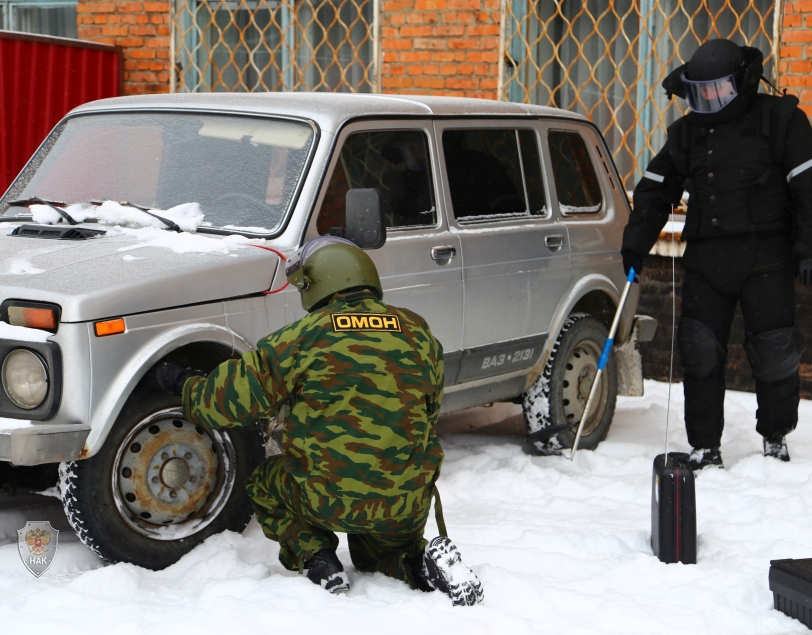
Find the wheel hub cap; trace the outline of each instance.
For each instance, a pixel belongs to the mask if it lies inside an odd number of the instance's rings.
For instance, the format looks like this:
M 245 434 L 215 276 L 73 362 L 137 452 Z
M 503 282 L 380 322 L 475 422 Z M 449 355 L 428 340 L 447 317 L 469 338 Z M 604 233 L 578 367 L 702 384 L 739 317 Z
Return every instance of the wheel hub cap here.
M 173 489 L 177 489 L 186 483 L 189 479 L 191 472 L 189 466 L 183 459 L 177 458 L 173 458 L 166 461 L 160 468 L 160 481 L 167 487 Z
M 563 376 L 563 400 L 564 412 L 568 423 L 572 424 L 574 431 L 583 415 L 591 388 L 597 374 L 597 367 L 600 351 L 597 343 L 589 341 L 582 341 L 572 351 L 568 359 Z M 582 435 L 587 435 L 593 431 L 603 417 L 605 396 L 605 376 L 603 376 L 595 397 L 595 401 L 590 409 L 590 415 L 584 426 Z
M 118 467 L 118 487 L 123 504 L 139 521 L 155 525 L 166 525 L 184 522 L 203 508 L 212 493 L 216 488 L 220 461 L 211 438 L 203 429 L 179 418 L 154 421 L 135 430 L 123 451 Z

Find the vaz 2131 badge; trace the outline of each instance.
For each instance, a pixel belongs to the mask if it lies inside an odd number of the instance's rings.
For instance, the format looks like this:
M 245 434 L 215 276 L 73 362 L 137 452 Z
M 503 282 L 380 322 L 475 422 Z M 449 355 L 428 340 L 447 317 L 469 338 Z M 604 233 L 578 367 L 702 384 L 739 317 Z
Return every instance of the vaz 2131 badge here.
M 57 551 L 59 531 L 54 529 L 48 521 L 28 521 L 22 529 L 17 530 L 20 555 L 24 565 L 37 578 L 43 575 L 49 568 L 53 562 Z

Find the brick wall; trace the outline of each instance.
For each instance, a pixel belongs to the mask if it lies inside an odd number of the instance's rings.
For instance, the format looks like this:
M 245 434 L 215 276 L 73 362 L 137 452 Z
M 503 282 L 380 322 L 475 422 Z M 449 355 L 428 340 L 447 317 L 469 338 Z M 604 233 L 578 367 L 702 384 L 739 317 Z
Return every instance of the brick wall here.
M 500 0 L 383 0 L 381 13 L 382 93 L 453 95 L 497 99 L 498 85 Z M 77 18 L 78 38 L 118 45 L 122 48 L 125 68 L 125 92 L 129 94 L 168 92 L 170 78 L 169 43 L 170 31 L 168 2 L 135 2 L 127 0 L 79 0 Z M 799 97 L 806 112 L 812 116 L 812 0 L 785 0 L 780 55 L 781 84 Z
M 497 99 L 498 59 L 500 20 L 500 0 L 384 0 L 381 13 L 382 93 L 445 95 Z
M 808 115 L 812 115 L 812 0 L 794 0 L 785 2 L 784 6 L 783 29 L 780 50 L 780 81 L 781 87 L 785 87 L 800 98 L 802 107 Z
M 640 345 L 645 378 L 668 381 L 671 340 L 672 308 L 672 280 L 671 259 L 658 256 L 648 256 L 641 278 L 641 294 L 637 312 L 657 318 L 660 322 L 653 342 Z M 743 347 L 744 327 L 741 309 L 737 307 L 728 348 L 728 361 L 726 371 L 726 384 L 729 389 L 754 392 L 755 385 Z M 799 327 L 806 337 L 807 345 L 801 360 L 801 393 L 804 398 L 812 398 L 812 289 L 807 289 L 796 283 L 796 314 Z M 677 258 L 676 283 L 677 292 L 676 313 L 678 323 L 681 308 L 682 264 Z M 675 340 L 674 363 L 674 381 L 682 381 L 682 370 Z
M 170 71 L 170 20 L 168 2 L 135 2 L 124 0 L 80 0 L 77 9 L 77 29 L 79 38 L 119 46 L 122 50 L 124 73 L 123 89 L 125 94 L 163 93 L 169 91 Z

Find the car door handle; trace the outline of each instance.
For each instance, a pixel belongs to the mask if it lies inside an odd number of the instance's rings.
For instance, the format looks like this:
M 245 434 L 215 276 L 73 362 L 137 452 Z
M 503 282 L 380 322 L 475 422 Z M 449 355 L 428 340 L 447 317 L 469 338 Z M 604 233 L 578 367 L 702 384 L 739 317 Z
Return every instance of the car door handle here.
M 545 237 L 545 243 L 548 248 L 552 251 L 557 251 L 563 247 L 564 243 L 564 235 L 549 235 Z
M 453 246 L 441 246 L 432 248 L 431 253 L 432 259 L 436 261 L 449 260 L 456 256 L 456 248 Z

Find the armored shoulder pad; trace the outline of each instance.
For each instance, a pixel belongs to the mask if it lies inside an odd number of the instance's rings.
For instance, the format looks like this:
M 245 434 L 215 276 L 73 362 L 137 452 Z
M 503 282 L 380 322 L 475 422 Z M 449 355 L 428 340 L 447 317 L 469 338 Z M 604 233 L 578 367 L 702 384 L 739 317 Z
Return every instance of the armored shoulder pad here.
M 786 95 L 782 96 L 765 94 L 759 94 L 751 111 L 756 117 L 756 124 L 760 129 L 761 136 L 772 140 L 772 156 L 774 164 L 780 164 L 783 160 L 787 129 L 795 109 L 800 102 L 794 95 Z
M 792 95 L 785 95 L 780 97 L 774 95 L 771 101 L 771 112 L 770 121 L 772 130 L 771 135 L 773 138 L 773 159 L 776 164 L 782 163 L 784 154 L 788 126 L 793 114 L 799 103 L 799 99 Z

